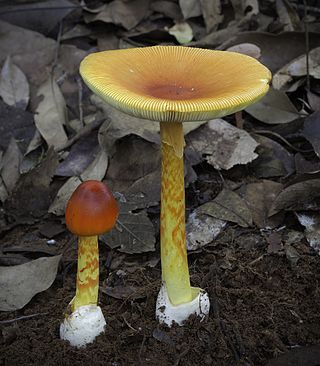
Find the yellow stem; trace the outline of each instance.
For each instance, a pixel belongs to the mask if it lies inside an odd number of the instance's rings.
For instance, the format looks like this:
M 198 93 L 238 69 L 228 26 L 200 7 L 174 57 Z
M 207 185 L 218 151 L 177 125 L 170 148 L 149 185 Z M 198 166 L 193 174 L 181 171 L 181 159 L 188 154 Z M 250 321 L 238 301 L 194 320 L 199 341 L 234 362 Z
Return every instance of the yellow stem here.
M 78 244 L 78 264 L 76 288 L 76 294 L 71 304 L 72 312 L 81 306 L 88 305 L 97 305 L 99 284 L 99 263 L 98 240 L 98 236 L 90 236 L 88 237 L 79 237 Z
M 184 178 L 184 170 L 183 153 L 184 139 L 182 123 L 176 123 L 160 122 L 160 128 L 162 144 L 161 148 L 162 156 L 161 199 L 161 253 L 162 279 L 166 286 L 169 298 L 172 304 L 175 305 L 188 302 L 192 300 L 186 246 L 185 221 L 185 201 Z

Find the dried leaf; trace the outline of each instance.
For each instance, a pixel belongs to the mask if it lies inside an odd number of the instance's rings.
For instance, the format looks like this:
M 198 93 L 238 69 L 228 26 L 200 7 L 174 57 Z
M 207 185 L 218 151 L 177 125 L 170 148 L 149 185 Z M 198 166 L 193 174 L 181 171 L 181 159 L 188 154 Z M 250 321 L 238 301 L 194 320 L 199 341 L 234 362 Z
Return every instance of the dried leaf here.
M 311 92 L 312 91 L 308 91 L 307 93 L 308 99 L 309 104 L 312 110 L 315 111 L 320 111 L 320 96 L 316 94 Z
M 253 221 L 258 228 L 274 227 L 280 224 L 282 220 L 282 217 L 272 218 L 268 218 L 268 213 L 274 200 L 282 190 L 283 186 L 281 183 L 274 182 L 269 180 L 262 180 L 261 182 L 255 183 L 251 183 L 247 184 L 245 188 L 244 199 L 252 213 Z
M 105 175 L 108 165 L 108 156 L 105 152 L 101 150 L 94 159 L 81 174 L 80 178 L 76 177 L 72 177 L 68 179 L 65 183 L 59 190 L 54 200 L 50 206 L 48 212 L 59 216 L 64 214 L 66 205 L 71 195 L 76 188 L 84 181 L 92 179 L 97 180 L 102 180 Z
M 133 213 L 130 204 L 122 203 L 120 201 L 120 213 L 117 222 L 116 227 L 108 233 L 102 235 L 100 239 L 112 248 L 119 248 L 119 251 L 130 254 L 137 253 L 141 253 L 153 251 L 155 250 L 155 235 L 154 228 L 145 211 L 142 211 L 138 213 Z
M 208 34 L 204 37 L 199 40 L 190 43 L 191 46 L 204 47 L 204 48 L 208 47 L 213 48 L 217 46 L 222 44 L 242 31 L 249 29 L 250 17 L 242 18 L 239 22 L 231 21 L 226 28 L 220 29 L 212 32 Z
M 33 115 L 29 112 L 27 112 L 17 108 L 9 106 L 0 100 L 0 150 L 6 150 L 12 137 L 15 139 L 22 153 L 25 153 L 30 142 L 36 130 L 33 119 Z
M 13 190 L 11 195 L 5 203 L 5 207 L 8 213 L 23 222 L 33 222 L 35 217 L 36 218 L 40 217 L 47 212 L 47 210 L 52 200 L 51 193 L 50 183 L 58 163 L 58 155 L 51 149 L 47 152 L 47 156 L 43 159 L 39 165 L 27 173 L 21 175 L 19 180 Z
M 188 19 L 193 17 L 197 17 L 201 15 L 202 14 L 200 0 L 179 0 L 179 4 L 182 12 L 183 14 L 184 19 Z
M 241 43 L 252 43 L 258 46 L 261 50 L 261 57 L 260 61 L 273 72 L 277 71 L 282 67 L 290 62 L 295 58 L 305 54 L 305 32 L 283 32 L 279 34 L 273 34 L 265 32 L 257 32 L 252 31 L 248 32 L 236 33 L 232 38 L 228 38 L 225 43 L 219 49 L 226 49 L 234 45 Z M 320 40 L 319 33 L 313 32 L 309 32 L 308 34 L 310 46 L 309 49 L 312 50 L 312 49 L 320 46 Z
M 37 85 L 41 85 L 49 77 L 51 69 L 50 66 L 54 60 L 57 44 L 53 39 L 45 37 L 39 33 L 27 30 L 2 21 L 0 21 L 0 62 L 4 61 L 8 54 L 10 55 L 13 63 L 19 67 L 26 75 L 30 83 Z
M 305 159 L 302 154 L 298 153 L 294 155 L 295 163 L 295 168 L 297 173 L 299 174 L 312 173 L 316 173 L 320 172 L 320 161 L 316 161 L 312 160 L 310 161 Z
M 295 166 L 294 159 L 293 155 L 288 152 L 282 145 L 275 141 L 264 136 L 254 134 L 253 136 L 258 143 L 259 143 L 259 147 L 257 148 L 257 152 L 259 156 L 251 165 L 253 169 L 256 176 L 260 178 L 265 178 L 282 176 L 286 176 L 292 174 L 295 170 Z
M 193 38 L 193 31 L 189 24 L 186 22 L 180 22 L 175 24 L 175 25 L 168 29 L 168 34 L 173 35 L 180 44 L 185 44 L 191 42 Z
M 0 76 L 0 95 L 6 104 L 13 106 L 25 110 L 29 102 L 29 85 L 26 77 L 19 67 L 15 65 L 12 61 L 10 56 L 8 56 L 2 68 Z
M 200 214 L 204 214 L 209 215 L 221 220 L 229 221 L 234 222 L 238 224 L 243 227 L 247 227 L 252 225 L 252 216 L 251 212 L 246 204 L 242 198 L 236 193 L 227 189 L 223 189 L 213 201 L 205 203 L 196 210 Z
M 231 52 L 235 52 L 247 55 L 255 58 L 258 59 L 261 57 L 261 51 L 259 47 L 254 44 L 250 43 L 243 43 L 228 48 L 227 51 Z
M 0 267 L 0 311 L 11 311 L 21 309 L 31 300 L 34 295 L 47 289 L 51 286 L 56 276 L 61 255 L 46 258 L 45 257 L 37 259 L 21 265 L 8 267 Z
M 151 2 L 150 7 L 153 11 L 163 14 L 165 16 L 170 18 L 174 20 L 181 21 L 183 17 L 182 13 L 178 4 L 174 2 L 166 0 L 159 0 L 161 1 L 157 1 Z
M 208 124 L 190 134 L 187 139 L 189 146 L 187 147 L 201 156 L 205 156 L 206 160 L 217 169 L 229 169 L 238 164 L 245 164 L 252 161 L 258 156 L 254 151 L 258 144 L 246 131 L 239 129 L 233 126 L 221 119 L 216 119 L 208 122 Z
M 297 13 L 288 0 L 276 0 L 276 8 L 279 18 L 280 23 L 283 25 L 285 31 L 297 31 L 301 30 L 301 22 L 299 17 Z
M 302 135 L 310 142 L 316 153 L 319 158 L 320 156 L 320 111 L 316 112 L 315 112 L 307 117 L 304 122 L 304 126 L 302 131 Z
M 285 245 L 285 252 L 287 259 L 290 263 L 291 266 L 295 266 L 296 265 L 298 261 L 301 257 L 298 252 L 293 246 L 289 245 Z
M 226 226 L 227 222 L 202 213 L 201 210 L 201 206 L 190 214 L 187 221 L 186 228 L 186 236 L 187 250 L 196 250 L 208 244 L 214 240 L 221 232 L 224 228 Z
M 273 215 L 282 210 L 302 210 L 304 209 L 313 203 L 314 199 L 320 196 L 320 179 L 318 178 L 301 181 L 288 186 L 278 195 L 273 203 L 269 212 L 269 216 Z
M 266 238 L 268 245 L 267 251 L 269 254 L 274 253 L 279 253 L 283 248 L 282 243 L 282 239 L 280 234 L 276 232 L 273 232 Z
M 134 28 L 147 14 L 149 6 L 149 0 L 132 0 L 129 2 L 124 2 L 120 0 L 116 0 L 104 5 L 97 14 L 93 14 L 85 13 L 85 21 L 89 23 L 96 21 L 102 21 L 106 23 L 111 23 L 122 26 L 128 30 Z
M 55 81 L 50 78 L 39 87 L 37 95 L 40 97 L 44 97 L 37 107 L 35 118 L 35 123 L 38 130 L 49 146 L 59 149 L 61 147 L 66 143 L 68 139 L 63 126 L 66 121 L 66 108 L 64 98 L 58 86 Z
M 139 180 L 155 171 L 160 171 L 160 149 L 158 145 L 148 143 L 148 142 L 135 136 L 129 136 L 119 141 L 116 147 L 116 151 L 111 160 L 107 175 L 108 179 L 112 181 L 113 190 L 124 192 Z
M 296 215 L 301 225 L 305 226 L 305 235 L 311 247 L 319 254 L 320 254 L 320 217 L 318 213 L 297 213 Z
M 216 31 L 219 25 L 223 20 L 223 16 L 221 13 L 221 5 L 220 1 L 216 0 L 217 1 L 207 0 L 200 0 L 201 8 L 206 27 L 207 34 L 213 31 Z
M 284 92 L 270 88 L 269 92 L 261 100 L 254 104 L 246 108 L 246 111 L 258 120 L 268 124 L 274 124 L 287 123 L 292 121 L 300 117 L 299 113 L 288 97 Z
M 0 174 L 5 188 L 7 193 L 10 194 L 17 182 L 20 176 L 20 164 L 22 160 L 22 155 L 16 142 L 15 139 L 11 138 L 9 145 L 7 149 L 2 158 L 0 166 Z
M 93 131 L 90 135 L 84 137 L 77 141 L 72 147 L 68 155 L 64 161 L 60 163 L 55 173 L 57 175 L 67 177 L 73 176 L 81 174 L 88 165 L 93 161 L 100 149 L 98 142 L 97 131 Z
M 282 89 L 285 87 L 297 77 L 302 77 L 307 75 L 307 66 L 306 55 L 304 54 L 291 61 L 286 65 L 281 68 L 273 77 L 272 85 L 277 89 Z M 320 47 L 317 47 L 309 52 L 309 75 L 317 79 L 320 79 Z
M 91 100 L 98 108 L 102 109 L 108 120 L 101 127 L 99 131 L 99 138 L 100 146 L 109 153 L 113 151 L 115 142 L 125 136 L 132 134 L 139 136 L 151 142 L 158 143 L 160 142 L 160 138 L 159 133 L 160 127 L 158 122 L 143 119 L 139 119 L 128 115 L 117 110 L 101 100 L 98 96 L 92 96 Z
M 92 34 L 93 32 L 90 27 L 84 24 L 77 24 L 72 28 L 70 29 L 63 33 L 63 34 L 61 37 L 61 41 L 64 41 L 76 38 L 88 36 Z
M 67 180 L 59 190 L 54 200 L 50 206 L 48 210 L 48 212 L 54 214 L 58 216 L 60 216 L 64 215 L 65 210 L 67 202 L 76 188 L 81 184 L 81 180 L 77 177 L 72 177 Z
M 67 0 L 48 0 L 44 1 L 38 1 L 18 2 L 14 4 L 14 11 L 12 11 L 12 4 L 8 5 L 2 4 L 0 18 L 12 24 L 44 34 L 49 34 L 62 20 L 66 16 L 75 9 L 75 4 Z

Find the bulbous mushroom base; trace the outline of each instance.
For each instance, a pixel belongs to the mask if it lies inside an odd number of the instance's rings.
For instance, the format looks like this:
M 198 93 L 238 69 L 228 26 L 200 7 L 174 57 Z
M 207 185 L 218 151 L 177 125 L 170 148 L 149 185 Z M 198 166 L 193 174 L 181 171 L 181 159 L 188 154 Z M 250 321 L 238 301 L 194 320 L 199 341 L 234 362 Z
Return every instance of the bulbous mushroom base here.
M 95 305 L 85 305 L 87 306 L 82 306 L 77 309 L 67 318 L 64 321 L 60 326 L 60 338 L 69 341 L 72 346 L 78 347 L 82 347 L 89 343 L 92 343 L 99 334 L 103 333 L 105 328 L 106 322 L 100 307 Z
M 176 306 L 171 304 L 170 300 L 168 296 L 167 291 L 165 284 L 163 284 L 159 292 L 156 304 L 156 317 L 159 322 L 167 325 L 171 328 L 173 321 L 180 325 L 192 315 L 196 315 L 200 317 L 201 321 L 209 314 L 210 304 L 209 298 L 207 293 L 203 290 L 199 288 L 192 287 L 192 292 L 196 294 L 193 300 L 187 303 L 180 304 Z

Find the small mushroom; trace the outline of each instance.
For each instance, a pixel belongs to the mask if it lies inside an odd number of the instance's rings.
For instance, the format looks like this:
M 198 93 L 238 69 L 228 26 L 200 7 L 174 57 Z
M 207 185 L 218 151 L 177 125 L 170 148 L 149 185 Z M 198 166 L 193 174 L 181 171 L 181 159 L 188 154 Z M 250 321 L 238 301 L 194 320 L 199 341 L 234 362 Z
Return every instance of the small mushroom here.
M 81 63 L 80 72 L 87 85 L 97 94 L 116 108 L 127 114 L 160 122 L 162 162 L 161 195 L 161 243 L 162 287 L 159 293 L 156 308 L 156 315 L 159 321 L 171 325 L 173 321 L 182 324 L 192 313 L 203 317 L 209 313 L 209 297 L 202 289 L 191 287 L 190 282 L 186 246 L 185 223 L 185 200 L 183 150 L 185 145 L 182 122 L 212 119 L 234 113 L 259 100 L 268 90 L 271 77 L 270 71 L 255 59 L 238 53 L 177 46 L 156 46 L 150 47 L 107 51 L 95 53 L 88 56 Z
M 99 285 L 99 266 L 98 235 L 111 230 L 114 226 L 118 216 L 119 211 L 117 203 L 112 194 L 105 184 L 99 181 L 90 180 L 80 184 L 71 196 L 67 204 L 65 218 L 68 229 L 74 234 L 78 236 L 78 263 L 76 287 L 76 294 L 70 303 L 71 310 L 71 314 L 67 315 L 60 327 L 60 337 L 69 341 L 71 345 L 78 347 L 83 346 L 94 341 L 95 337 L 103 332 L 106 323 L 100 307 L 97 306 Z

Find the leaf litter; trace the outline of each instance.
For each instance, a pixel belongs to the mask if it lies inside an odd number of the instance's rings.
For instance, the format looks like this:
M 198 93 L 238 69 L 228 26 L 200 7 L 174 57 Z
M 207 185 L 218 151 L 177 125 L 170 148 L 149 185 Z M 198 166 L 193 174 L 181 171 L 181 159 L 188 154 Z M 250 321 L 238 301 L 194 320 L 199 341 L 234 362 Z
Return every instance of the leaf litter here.
M 116 228 L 100 240 L 101 266 L 102 277 L 110 273 L 102 288 L 100 299 L 102 309 L 108 316 L 109 331 L 108 343 L 102 338 L 83 354 L 81 350 L 72 353 L 72 361 L 81 364 L 88 355 L 93 363 L 137 364 L 147 362 L 163 366 L 181 363 L 193 365 L 198 363 L 228 365 L 246 360 L 247 364 L 263 365 L 280 351 L 287 352 L 295 344 L 302 346 L 320 341 L 315 329 L 319 323 L 317 307 L 320 302 L 314 285 L 318 280 L 319 257 L 312 255 L 318 251 L 319 159 L 317 126 L 319 97 L 318 59 L 319 35 L 316 31 L 317 12 L 308 18 L 309 56 L 308 84 L 305 51 L 304 14 L 299 4 L 283 1 L 261 3 L 254 0 L 233 0 L 228 3 L 199 0 L 159 1 L 112 1 L 86 5 L 62 0 L 60 10 L 50 1 L 20 4 L 34 15 L 27 17 L 16 11 L 0 22 L 0 109 L 0 196 L 2 203 L 0 213 L 0 263 L 9 273 L 21 265 L 24 274 L 34 267 L 34 272 L 25 278 L 33 281 L 27 288 L 37 292 L 22 291 L 12 282 L 4 296 L 17 311 L 19 328 L 26 324 L 28 337 L 1 329 L 0 340 L 5 340 L 5 348 L 0 355 L 14 363 L 60 363 L 61 345 L 54 329 L 73 293 L 77 253 L 75 239 L 65 229 L 63 216 L 66 203 L 72 192 L 83 180 L 98 179 L 110 185 L 120 203 L 121 213 Z M 78 71 L 80 61 L 88 53 L 97 50 L 149 45 L 178 43 L 214 49 L 226 49 L 254 56 L 274 72 L 273 87 L 265 98 L 242 113 L 243 127 L 238 129 L 235 117 L 185 124 L 186 147 L 187 241 L 192 282 L 206 288 L 215 304 L 215 311 L 204 325 L 188 324 L 185 328 L 159 329 L 153 318 L 153 306 L 160 280 L 159 250 L 160 168 L 159 124 L 124 115 L 100 101 L 81 83 Z M 50 282 L 36 272 L 38 260 L 44 263 L 62 253 L 61 266 L 48 271 Z M 44 354 L 37 353 L 31 343 L 38 332 Z M 42 10 L 43 18 L 38 23 L 32 19 Z M 48 324 L 42 319 L 44 312 L 51 320 Z M 4 312 L 0 317 L 6 321 L 9 313 Z M 115 271 L 126 276 L 112 276 Z M 29 336 L 30 327 L 37 330 Z M 50 10 L 40 9 L 45 3 Z

